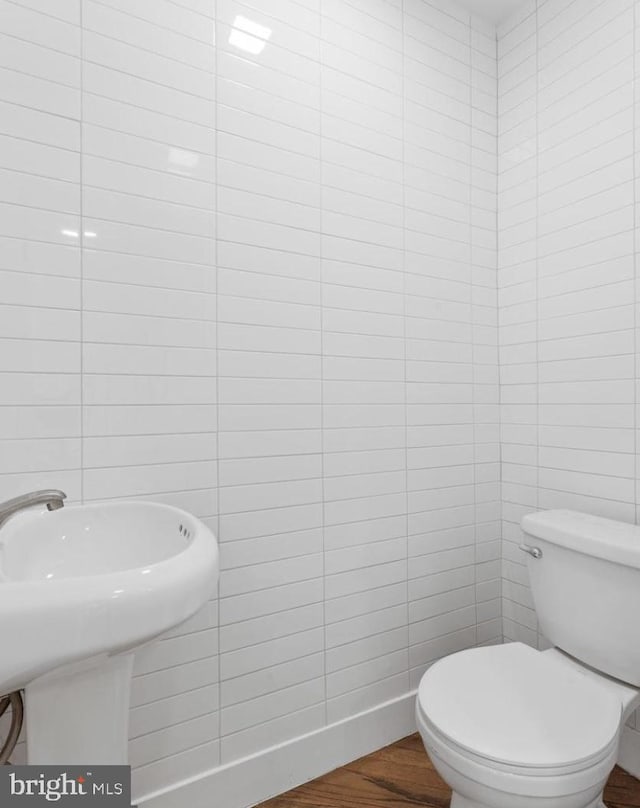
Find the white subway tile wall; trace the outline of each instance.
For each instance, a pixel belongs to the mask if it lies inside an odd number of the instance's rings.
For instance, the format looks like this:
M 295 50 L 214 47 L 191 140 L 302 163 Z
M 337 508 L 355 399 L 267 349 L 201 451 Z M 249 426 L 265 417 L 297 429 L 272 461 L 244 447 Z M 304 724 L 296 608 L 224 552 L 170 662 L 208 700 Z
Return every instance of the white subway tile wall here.
M 0 0 L 0 305 L 0 499 L 43 486 L 61 487 L 74 502 L 137 497 L 173 503 L 208 521 L 220 538 L 222 567 L 219 596 L 187 624 L 139 654 L 133 683 L 130 751 L 138 796 L 339 720 L 410 691 L 431 661 L 454 650 L 502 639 L 496 214 L 497 136 L 495 30 L 441 0 Z M 562 384 L 563 365 L 550 362 L 546 387 L 550 444 L 578 382 Z M 612 419 L 623 391 L 602 384 L 601 365 L 586 364 L 580 381 L 605 398 Z M 585 484 L 592 480 L 578 453 L 590 433 L 576 427 L 574 447 L 548 449 L 581 464 Z M 632 455 L 626 446 L 596 470 L 611 483 Z M 628 284 L 621 257 L 617 276 L 605 289 L 613 307 Z M 563 290 L 549 286 L 545 324 L 564 323 L 552 307 Z M 633 387 L 633 349 L 611 348 L 628 370 L 624 384 Z M 633 320 L 633 304 L 626 307 L 611 314 L 619 328 Z M 598 225 L 617 245 L 613 215 Z M 616 169 L 603 153 L 602 189 Z M 557 227 L 548 226 L 547 253 L 557 250 Z M 622 77 L 622 49 L 611 48 L 619 57 L 611 77 Z M 632 324 L 616 338 L 634 341 Z M 511 272 L 513 295 L 524 279 Z M 603 193 L 609 212 L 619 205 Z
M 82 0 L 82 136 L 83 500 L 119 497 L 151 498 L 184 507 L 217 529 L 217 416 L 215 214 L 215 60 L 213 8 L 207 13 L 161 0 L 110 0 L 104 3 Z M 137 654 L 132 692 L 130 758 L 138 794 L 219 762 L 218 605 L 213 601 L 191 622 Z
M 534 509 L 571 508 L 631 522 L 638 521 L 638 398 L 637 261 L 638 105 L 639 93 L 638 28 L 640 5 L 636 0 L 586 0 L 577 4 L 562 0 L 530 1 L 498 30 L 499 112 L 499 273 L 504 542 L 503 621 L 504 638 L 541 645 L 522 554 L 516 548 L 522 536 L 518 524 L 523 514 Z

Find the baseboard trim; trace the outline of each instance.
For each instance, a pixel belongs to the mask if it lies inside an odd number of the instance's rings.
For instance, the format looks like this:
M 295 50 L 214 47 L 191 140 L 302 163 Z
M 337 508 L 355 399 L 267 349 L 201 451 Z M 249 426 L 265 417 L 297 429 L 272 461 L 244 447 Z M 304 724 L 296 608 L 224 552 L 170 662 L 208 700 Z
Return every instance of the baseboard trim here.
M 416 731 L 415 714 L 416 691 L 412 691 L 404 696 L 313 732 L 226 765 L 204 772 L 196 777 L 176 783 L 165 789 L 137 798 L 138 808 L 174 808 L 178 805 L 187 805 L 191 808 L 248 808 L 306 782 L 411 734 Z
M 618 759 L 618 765 L 630 774 L 639 779 L 640 779 L 640 732 L 625 725 L 622 734 Z

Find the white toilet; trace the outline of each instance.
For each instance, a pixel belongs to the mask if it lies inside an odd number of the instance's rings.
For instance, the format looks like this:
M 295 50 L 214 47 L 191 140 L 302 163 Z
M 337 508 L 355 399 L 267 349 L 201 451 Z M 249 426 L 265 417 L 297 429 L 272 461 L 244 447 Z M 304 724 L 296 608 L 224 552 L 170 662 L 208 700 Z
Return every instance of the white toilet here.
M 541 631 L 555 647 L 542 652 L 519 643 L 466 650 L 438 661 L 426 672 L 420 684 L 416 707 L 418 727 L 433 764 L 454 792 L 450 808 L 604 808 L 603 789 L 617 758 L 621 730 L 629 714 L 640 705 L 640 527 L 575 512 L 557 510 L 528 515 L 522 520 L 532 590 Z

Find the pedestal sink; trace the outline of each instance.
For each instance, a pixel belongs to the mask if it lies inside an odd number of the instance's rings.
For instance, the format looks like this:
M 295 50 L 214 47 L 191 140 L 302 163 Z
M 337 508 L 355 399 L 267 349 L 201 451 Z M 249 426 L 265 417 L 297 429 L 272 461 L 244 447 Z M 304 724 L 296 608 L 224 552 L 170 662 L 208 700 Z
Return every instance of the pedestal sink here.
M 0 532 L 0 695 L 25 688 L 28 763 L 38 764 L 126 764 L 130 682 L 135 648 L 185 621 L 203 606 L 213 592 L 219 571 L 217 543 L 211 531 L 194 516 L 168 505 L 140 502 L 121 502 L 108 504 L 68 507 L 52 512 L 23 511 L 7 521 Z

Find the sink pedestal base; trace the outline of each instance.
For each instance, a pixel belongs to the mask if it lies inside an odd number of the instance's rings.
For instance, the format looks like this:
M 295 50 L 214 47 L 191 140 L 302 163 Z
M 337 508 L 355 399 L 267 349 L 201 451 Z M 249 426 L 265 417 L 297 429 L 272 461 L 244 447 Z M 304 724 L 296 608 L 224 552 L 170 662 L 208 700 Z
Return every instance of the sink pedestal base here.
M 131 680 L 134 654 L 130 653 L 90 660 L 84 663 L 59 669 L 32 682 L 25 689 L 27 744 L 27 763 L 39 765 L 86 765 L 128 764 L 128 724 Z

